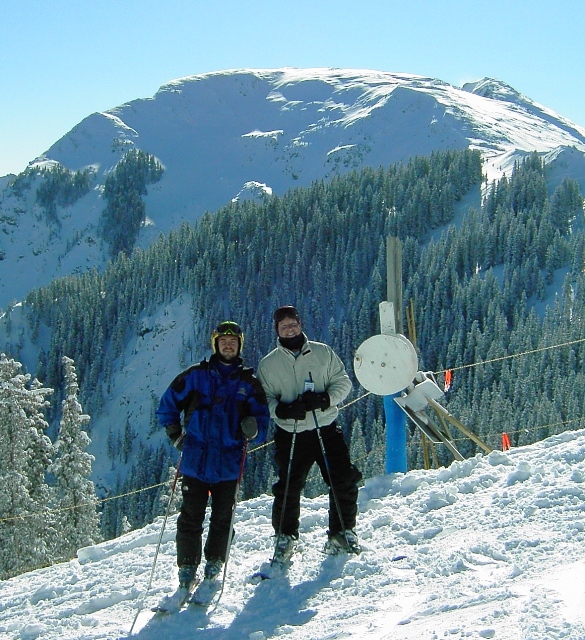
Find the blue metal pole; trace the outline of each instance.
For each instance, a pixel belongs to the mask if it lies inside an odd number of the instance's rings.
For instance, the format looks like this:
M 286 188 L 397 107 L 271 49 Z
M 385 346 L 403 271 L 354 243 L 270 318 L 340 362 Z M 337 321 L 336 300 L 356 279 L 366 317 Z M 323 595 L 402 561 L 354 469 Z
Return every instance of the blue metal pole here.
M 402 410 L 393 399 L 401 394 L 398 393 L 393 395 L 385 396 L 383 398 L 386 421 L 386 474 L 399 472 L 406 473 L 407 469 L 406 438 L 406 416 Z

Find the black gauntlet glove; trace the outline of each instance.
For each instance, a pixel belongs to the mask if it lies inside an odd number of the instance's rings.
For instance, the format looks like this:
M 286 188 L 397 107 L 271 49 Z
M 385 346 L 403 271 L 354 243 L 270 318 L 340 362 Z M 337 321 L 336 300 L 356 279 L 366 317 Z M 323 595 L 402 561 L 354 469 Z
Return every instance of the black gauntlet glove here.
M 183 434 L 181 426 L 177 424 L 172 424 L 165 427 L 166 432 L 173 446 L 177 448 L 181 452 L 183 448 Z
M 319 409 L 324 410 L 330 407 L 330 398 L 327 392 L 316 393 L 316 392 L 308 390 L 302 394 L 301 398 L 306 411 L 313 411 Z
M 244 436 L 247 440 L 253 440 L 258 434 L 258 430 L 257 421 L 254 416 L 248 416 L 242 420 L 241 425 L 241 429 Z
M 306 415 L 306 410 L 301 399 L 298 399 L 290 403 L 279 402 L 276 408 L 275 413 L 278 418 L 283 419 L 303 420 Z

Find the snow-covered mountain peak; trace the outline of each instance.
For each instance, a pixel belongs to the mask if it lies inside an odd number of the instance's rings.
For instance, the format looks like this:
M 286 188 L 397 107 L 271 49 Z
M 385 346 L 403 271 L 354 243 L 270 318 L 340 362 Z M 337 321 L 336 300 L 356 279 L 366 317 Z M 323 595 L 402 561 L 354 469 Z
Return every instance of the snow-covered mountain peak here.
M 518 103 L 526 98 L 521 94 L 508 84 L 499 80 L 487 77 L 485 77 L 480 80 L 473 82 L 467 83 L 462 86 L 462 90 L 484 97 L 494 99 Z
M 510 172 L 515 161 L 534 151 L 544 154 L 571 147 L 581 154 L 585 153 L 585 130 L 525 97 L 501 81 L 486 78 L 459 88 L 437 79 L 412 74 L 356 69 L 310 68 L 286 68 L 274 69 L 234 69 L 178 78 L 162 85 L 153 97 L 137 99 L 109 110 L 89 115 L 28 166 L 33 173 L 53 161 L 74 172 L 91 167 L 94 180 L 91 190 L 71 207 L 58 206 L 52 222 L 45 217 L 34 196 L 44 178 L 35 176 L 15 195 L 10 179 L 0 183 L 0 307 L 24 296 L 31 288 L 46 284 L 53 278 L 104 263 L 108 257 L 106 243 L 96 244 L 96 233 L 104 207 L 103 186 L 108 175 L 131 148 L 153 155 L 165 170 L 161 180 L 148 188 L 144 201 L 149 224 L 142 227 L 137 243 L 143 247 L 186 220 L 192 221 L 250 192 L 250 185 L 263 185 L 264 192 L 280 195 L 292 187 L 309 185 L 365 166 L 385 166 L 437 150 L 475 148 L 485 156 L 488 181 Z M 18 279 L 4 277 L 4 270 L 20 274 Z M 16 265 L 24 261 L 31 267 L 25 270 Z M 80 248 L 90 248 L 90 260 Z

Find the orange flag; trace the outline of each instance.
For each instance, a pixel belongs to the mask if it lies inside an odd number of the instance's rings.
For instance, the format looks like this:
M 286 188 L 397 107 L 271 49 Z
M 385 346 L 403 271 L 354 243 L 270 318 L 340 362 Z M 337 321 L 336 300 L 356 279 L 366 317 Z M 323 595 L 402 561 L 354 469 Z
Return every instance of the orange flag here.
M 449 390 L 451 386 L 452 380 L 452 370 L 449 369 L 445 371 L 444 380 L 444 390 L 445 392 Z

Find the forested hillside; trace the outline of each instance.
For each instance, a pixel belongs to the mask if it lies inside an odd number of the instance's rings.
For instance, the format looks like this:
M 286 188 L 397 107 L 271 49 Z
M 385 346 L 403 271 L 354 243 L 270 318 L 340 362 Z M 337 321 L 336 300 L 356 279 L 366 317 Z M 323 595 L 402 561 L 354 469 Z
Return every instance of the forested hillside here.
M 331 343 L 351 372 L 354 352 L 365 339 L 379 332 L 378 303 L 386 298 L 386 236 L 398 236 L 403 242 L 404 307 L 413 300 L 421 369 L 435 371 L 454 369 L 454 384 L 444 403 L 451 413 L 495 447 L 503 430 L 510 434 L 513 444 L 529 443 L 559 431 L 584 426 L 584 320 L 585 316 L 583 202 L 577 183 L 567 179 L 551 193 L 547 192 L 546 170 L 536 153 L 515 167 L 514 174 L 488 186 L 483 206 L 452 225 L 460 198 L 483 183 L 481 158 L 477 151 L 441 152 L 387 168 L 359 170 L 339 178 L 263 199 L 263 203 L 236 202 L 172 232 L 147 249 L 119 255 L 104 272 L 63 278 L 29 294 L 24 305 L 31 336 L 39 348 L 37 377 L 45 384 L 59 389 L 64 355 L 74 359 L 79 373 L 81 402 L 88 413 L 98 415 L 108 395 L 113 373 L 130 337 L 140 333 L 142 316 L 182 296 L 191 303 L 192 335 L 181 341 L 180 353 L 156 353 L 155 358 L 171 358 L 185 364 L 206 354 L 211 328 L 226 317 L 240 322 L 246 334 L 245 359 L 252 367 L 275 344 L 270 319 L 274 307 L 290 303 L 300 308 L 308 336 Z M 108 439 L 111 461 L 133 462 L 131 472 L 120 476 L 112 494 L 165 481 L 173 455 L 152 418 L 149 428 L 135 429 L 123 415 L 107 434 L 91 432 L 91 439 Z M 366 477 L 383 471 L 384 416 L 381 399 L 370 394 L 341 412 L 340 419 Z M 107 538 L 120 533 L 124 514 L 138 527 L 162 510 L 156 490 L 105 503 L 102 529 Z M 272 474 L 270 446 L 251 452 L 243 497 L 269 491 Z M 409 467 L 422 467 L 418 433 L 409 434 Z M 4 350 L 18 360 L 24 337 L 14 335 Z M 544 312 L 542 303 L 555 288 L 561 293 Z M 473 442 L 458 443 L 465 455 L 475 454 Z M 365 392 L 355 382 L 352 400 Z M 439 462 L 449 464 L 449 456 L 439 449 Z M 156 397 L 144 397 L 145 404 L 155 404 Z M 3 321 L 8 330 L 11 321 L 8 313 Z M 322 491 L 317 483 L 308 492 Z M 569 343 L 553 350 L 541 348 Z

